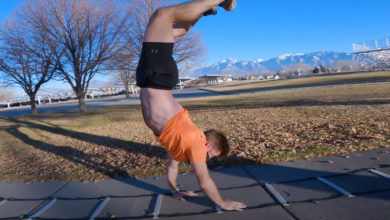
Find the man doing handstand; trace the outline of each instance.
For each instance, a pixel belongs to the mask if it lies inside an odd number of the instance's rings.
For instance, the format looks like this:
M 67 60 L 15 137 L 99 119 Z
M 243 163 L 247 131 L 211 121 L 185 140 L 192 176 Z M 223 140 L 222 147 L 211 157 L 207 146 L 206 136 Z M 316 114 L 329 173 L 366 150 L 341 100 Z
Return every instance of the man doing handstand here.
M 178 84 L 178 68 L 172 57 L 174 38 L 186 34 L 189 30 L 203 15 L 216 14 L 215 6 L 220 6 L 229 11 L 235 7 L 236 0 L 196 0 L 180 4 L 161 8 L 155 11 L 151 17 L 145 33 L 142 52 L 136 72 L 137 84 L 142 89 L 140 94 L 143 116 L 146 124 L 154 133 L 163 147 L 168 151 L 167 177 L 169 185 L 174 197 L 184 201 L 184 197 L 198 196 L 192 192 L 181 192 L 177 186 L 178 164 L 183 161 L 190 161 L 201 188 L 208 197 L 222 208 L 228 210 L 242 210 L 247 206 L 242 203 L 222 199 L 214 182 L 210 177 L 206 163 L 206 157 L 210 158 L 227 155 L 229 148 L 228 141 L 223 133 L 213 130 L 203 132 L 193 124 L 186 109 L 176 102 L 170 91 Z

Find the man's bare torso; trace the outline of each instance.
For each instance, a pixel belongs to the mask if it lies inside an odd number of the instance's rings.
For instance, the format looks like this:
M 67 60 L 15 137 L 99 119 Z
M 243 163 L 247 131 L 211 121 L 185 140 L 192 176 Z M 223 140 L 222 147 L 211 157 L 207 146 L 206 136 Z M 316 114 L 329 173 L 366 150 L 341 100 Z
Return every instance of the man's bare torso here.
M 141 88 L 141 93 L 140 95 L 142 107 L 144 109 L 143 113 L 144 119 L 148 127 L 153 131 L 156 136 L 160 136 L 161 133 L 165 125 L 169 120 L 171 118 L 180 112 L 183 108 L 174 98 L 170 90 L 164 90 L 149 88 Z

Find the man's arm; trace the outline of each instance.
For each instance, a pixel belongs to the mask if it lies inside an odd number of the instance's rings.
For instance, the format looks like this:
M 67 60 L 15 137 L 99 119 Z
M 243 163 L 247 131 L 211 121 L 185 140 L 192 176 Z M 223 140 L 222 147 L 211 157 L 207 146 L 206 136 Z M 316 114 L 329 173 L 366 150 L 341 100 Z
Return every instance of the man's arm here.
M 201 188 L 204 192 L 213 202 L 217 204 L 221 207 L 223 207 L 224 203 L 213 180 L 211 178 L 208 172 L 207 165 L 206 163 L 197 162 L 193 162 L 192 165 L 194 169 L 194 172 L 198 180 L 199 184 Z
M 179 162 L 176 161 L 172 159 L 169 153 L 167 153 L 168 155 L 167 171 L 167 175 L 168 183 L 170 190 L 174 190 L 177 189 L 177 182 L 178 168 Z
M 178 169 L 179 162 L 174 160 L 170 155 L 168 152 L 167 176 L 168 182 L 168 183 L 170 190 L 175 191 L 177 192 L 173 192 L 173 197 L 180 200 L 185 201 L 185 197 L 196 197 L 199 195 L 191 191 L 184 192 L 178 191 L 175 190 L 178 189 L 177 183 Z
M 198 180 L 200 186 L 203 191 L 211 200 L 222 208 L 228 210 L 237 210 L 242 211 L 242 209 L 246 208 L 246 205 L 240 202 L 236 202 L 227 200 L 225 201 L 222 199 L 214 182 L 211 178 L 208 171 L 207 164 L 202 162 L 193 162 L 192 165 L 194 169 L 194 172 Z

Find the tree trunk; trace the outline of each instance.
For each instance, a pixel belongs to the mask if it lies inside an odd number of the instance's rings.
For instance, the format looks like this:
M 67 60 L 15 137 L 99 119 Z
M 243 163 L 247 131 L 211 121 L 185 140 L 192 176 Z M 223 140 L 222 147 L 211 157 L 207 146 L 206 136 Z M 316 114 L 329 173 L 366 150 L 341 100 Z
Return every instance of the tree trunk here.
M 124 86 L 125 87 L 126 99 L 129 99 L 130 98 L 129 91 L 129 87 L 128 83 L 125 83 Z
M 33 116 L 34 115 L 38 114 L 37 113 L 35 98 L 35 95 L 30 95 L 30 103 Z
M 85 94 L 80 94 L 82 95 L 77 95 L 78 97 L 79 102 L 79 106 L 80 112 L 86 112 L 87 108 L 86 109 L 85 98 Z

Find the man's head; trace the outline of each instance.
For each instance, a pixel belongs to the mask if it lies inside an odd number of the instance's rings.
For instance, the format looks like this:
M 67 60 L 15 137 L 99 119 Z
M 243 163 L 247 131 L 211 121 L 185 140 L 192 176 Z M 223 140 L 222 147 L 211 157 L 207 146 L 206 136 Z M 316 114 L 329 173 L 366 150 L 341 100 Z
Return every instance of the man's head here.
M 207 140 L 206 145 L 208 152 L 208 156 L 210 159 L 214 157 L 224 157 L 228 155 L 230 148 L 228 141 L 226 137 L 222 132 L 212 129 L 204 132 Z

